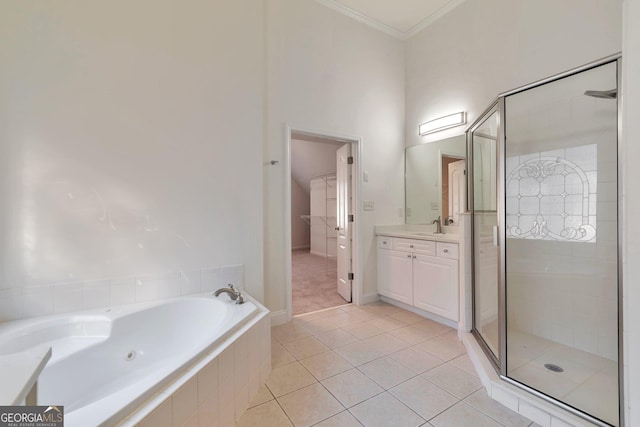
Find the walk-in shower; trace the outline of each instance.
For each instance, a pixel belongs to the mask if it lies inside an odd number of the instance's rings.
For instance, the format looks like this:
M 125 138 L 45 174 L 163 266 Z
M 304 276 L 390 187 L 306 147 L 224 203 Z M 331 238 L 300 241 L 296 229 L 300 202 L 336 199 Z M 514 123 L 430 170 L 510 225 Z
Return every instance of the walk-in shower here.
M 621 363 L 619 320 L 620 316 L 618 178 L 619 57 L 612 57 L 503 94 L 468 130 L 470 210 L 473 214 L 473 332 L 503 379 L 599 425 L 622 426 L 620 413 L 621 389 L 619 370 Z

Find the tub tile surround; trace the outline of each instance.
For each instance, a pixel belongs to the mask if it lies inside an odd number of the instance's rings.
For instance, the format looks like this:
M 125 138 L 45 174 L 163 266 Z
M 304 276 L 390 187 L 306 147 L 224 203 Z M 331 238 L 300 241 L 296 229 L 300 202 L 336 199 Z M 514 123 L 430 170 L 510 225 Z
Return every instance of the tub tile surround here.
M 271 401 L 273 397 L 264 385 L 271 371 L 271 354 L 270 320 L 267 312 L 265 308 L 261 313 L 228 338 L 216 349 L 186 369 L 177 379 L 138 408 L 117 425 L 147 427 L 209 426 L 213 427 L 232 426 L 242 415 L 248 407 Z M 268 408 L 264 416 L 269 419 Z
M 244 289 L 244 272 L 242 264 L 226 266 L 126 277 L 117 277 L 105 279 L 36 286 L 24 286 L 0 290 L 0 322 L 71 312 L 164 299 L 204 292 L 211 292 L 230 283 L 239 289 Z
M 384 302 L 361 306 L 348 305 L 294 317 L 289 323 L 272 327 L 273 370 L 264 387 L 235 426 L 341 426 L 433 426 L 446 427 L 474 425 L 515 427 L 536 426 L 532 421 L 504 406 L 488 396 L 455 330 Z M 308 348 L 309 337 L 327 344 L 320 352 L 310 356 L 302 352 L 290 353 L 287 349 Z M 427 334 L 393 333 L 410 327 Z M 379 328 L 372 323 L 389 326 L 389 330 Z

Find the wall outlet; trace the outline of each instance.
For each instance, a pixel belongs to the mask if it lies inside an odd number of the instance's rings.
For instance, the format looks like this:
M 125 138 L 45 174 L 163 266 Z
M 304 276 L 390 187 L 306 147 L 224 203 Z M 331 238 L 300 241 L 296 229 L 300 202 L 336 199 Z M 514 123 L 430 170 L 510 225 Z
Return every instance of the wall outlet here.
M 374 202 L 372 201 L 364 201 L 363 204 L 363 210 L 366 211 L 373 211 L 374 209 Z

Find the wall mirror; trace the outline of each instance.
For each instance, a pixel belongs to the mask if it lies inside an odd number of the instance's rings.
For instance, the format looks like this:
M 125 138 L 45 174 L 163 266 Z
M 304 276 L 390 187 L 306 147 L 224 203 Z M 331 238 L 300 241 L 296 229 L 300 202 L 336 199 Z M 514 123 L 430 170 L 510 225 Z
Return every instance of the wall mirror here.
M 466 210 L 466 181 L 464 172 L 466 161 L 466 140 L 464 135 L 458 135 L 450 138 L 405 148 L 405 224 L 430 224 L 440 216 L 444 226 L 446 218 L 451 226 L 459 223 L 458 215 Z

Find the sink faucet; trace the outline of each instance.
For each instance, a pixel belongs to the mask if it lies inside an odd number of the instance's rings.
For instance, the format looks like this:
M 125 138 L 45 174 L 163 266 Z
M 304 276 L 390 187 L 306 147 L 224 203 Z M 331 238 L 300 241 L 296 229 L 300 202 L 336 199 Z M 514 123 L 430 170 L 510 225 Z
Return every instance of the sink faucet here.
M 432 222 L 432 224 L 436 224 L 436 234 L 442 234 L 442 227 L 441 222 L 441 218 L 440 216 Z
M 236 291 L 232 284 L 228 284 L 228 288 L 221 288 L 216 291 L 215 291 L 213 295 L 217 297 L 222 293 L 227 293 L 231 299 L 232 300 L 236 301 L 235 304 L 243 304 L 244 302 L 243 296 L 242 296 L 240 291 Z

